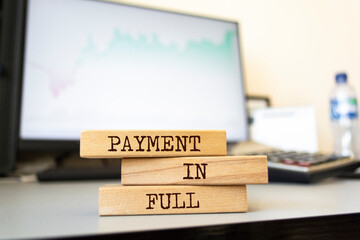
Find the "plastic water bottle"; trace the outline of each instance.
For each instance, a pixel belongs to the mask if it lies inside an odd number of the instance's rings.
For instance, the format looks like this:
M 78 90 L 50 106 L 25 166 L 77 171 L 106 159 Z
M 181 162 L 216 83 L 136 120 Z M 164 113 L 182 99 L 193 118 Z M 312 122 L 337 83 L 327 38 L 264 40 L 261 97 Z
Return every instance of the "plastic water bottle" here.
M 340 73 L 336 75 L 336 85 L 331 94 L 330 105 L 332 126 L 334 138 L 334 152 L 336 155 L 353 157 L 360 160 L 360 154 L 358 118 L 358 111 L 356 95 L 354 90 L 348 85 L 347 81 L 347 77 L 346 73 Z

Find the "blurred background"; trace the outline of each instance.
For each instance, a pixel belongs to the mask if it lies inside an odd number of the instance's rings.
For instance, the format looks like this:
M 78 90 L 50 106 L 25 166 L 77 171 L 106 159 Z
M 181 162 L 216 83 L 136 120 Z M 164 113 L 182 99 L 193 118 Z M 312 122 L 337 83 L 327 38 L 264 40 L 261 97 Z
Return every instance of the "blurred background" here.
M 176 1 L 154 0 L 131 0 L 118 2 L 136 4 L 164 9 L 236 20 L 240 25 L 240 38 L 242 42 L 243 62 L 246 88 L 247 94 L 269 96 L 272 106 L 279 107 L 284 107 L 302 105 L 314 105 L 316 111 L 319 151 L 326 152 L 332 152 L 332 136 L 330 123 L 329 106 L 330 91 L 335 86 L 335 72 L 344 71 L 348 73 L 349 82 L 358 94 L 360 94 L 360 1 L 354 0 L 343 1 L 339 0 L 295 0 L 291 1 L 283 0 L 188 0 Z

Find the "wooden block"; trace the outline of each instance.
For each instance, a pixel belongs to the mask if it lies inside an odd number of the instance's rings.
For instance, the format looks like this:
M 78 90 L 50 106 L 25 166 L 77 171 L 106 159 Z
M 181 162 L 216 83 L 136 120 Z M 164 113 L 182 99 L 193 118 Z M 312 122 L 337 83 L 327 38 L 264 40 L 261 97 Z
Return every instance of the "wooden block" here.
M 238 186 L 133 186 L 111 185 L 106 185 L 99 188 L 99 213 L 101 216 L 108 215 L 137 215 L 160 214 L 178 214 L 201 213 L 239 212 L 246 212 L 247 208 L 246 185 Z
M 122 170 L 121 181 L 122 185 L 232 185 L 255 184 L 264 184 L 268 183 L 268 177 L 267 156 L 221 156 L 219 157 L 189 157 L 167 158 L 156 158 L 150 159 L 138 158 L 130 159 L 124 158 L 122 161 L 121 172 Z
M 80 156 L 86 158 L 111 158 L 134 157 L 161 157 L 184 156 L 217 156 L 226 155 L 226 132 L 223 130 L 89 130 L 81 132 L 80 149 Z

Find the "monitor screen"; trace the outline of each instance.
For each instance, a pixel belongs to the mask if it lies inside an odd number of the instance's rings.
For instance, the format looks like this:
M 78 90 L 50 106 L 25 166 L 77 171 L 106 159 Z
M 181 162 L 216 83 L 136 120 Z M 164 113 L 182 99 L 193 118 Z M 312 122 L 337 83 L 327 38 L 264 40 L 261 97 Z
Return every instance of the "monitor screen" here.
M 233 22 L 100 1 L 68 0 L 59 1 L 39 0 L 29 0 L 26 21 L 20 127 L 20 141 L 43 140 L 79 141 L 81 130 L 88 129 L 222 129 L 227 130 L 227 141 L 239 141 L 247 139 L 247 121 L 237 23 Z

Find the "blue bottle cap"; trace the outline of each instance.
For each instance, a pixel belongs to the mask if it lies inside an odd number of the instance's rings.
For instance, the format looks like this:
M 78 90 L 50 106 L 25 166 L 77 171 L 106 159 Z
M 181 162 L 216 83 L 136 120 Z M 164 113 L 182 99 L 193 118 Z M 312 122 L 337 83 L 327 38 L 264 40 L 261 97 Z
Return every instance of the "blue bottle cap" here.
M 347 81 L 347 74 L 345 73 L 337 73 L 335 79 L 336 77 L 336 83 L 346 83 Z

